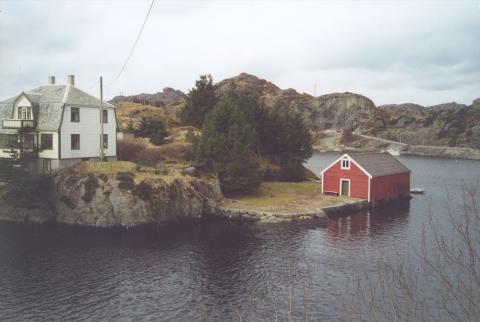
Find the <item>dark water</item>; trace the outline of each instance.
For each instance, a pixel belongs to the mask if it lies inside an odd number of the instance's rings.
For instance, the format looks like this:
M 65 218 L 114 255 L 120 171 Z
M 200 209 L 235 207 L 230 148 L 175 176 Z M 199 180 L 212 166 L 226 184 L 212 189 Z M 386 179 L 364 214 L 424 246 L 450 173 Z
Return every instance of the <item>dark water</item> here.
M 427 194 L 415 196 L 407 206 L 385 208 L 379 211 L 329 220 L 327 224 L 314 223 L 286 224 L 264 227 L 255 227 L 224 222 L 204 222 L 184 226 L 126 231 L 97 231 L 59 227 L 49 227 L 0 224 L 0 320 L 159 320 L 186 321 L 204 318 L 210 321 L 243 320 L 275 320 L 276 314 L 280 320 L 286 320 L 290 297 L 294 317 L 302 318 L 306 303 L 310 320 L 337 320 L 342 317 L 345 300 L 352 295 L 349 285 L 358 274 L 368 273 L 378 260 L 396 254 L 408 253 L 419 241 L 426 214 L 430 211 L 441 221 L 446 215 L 446 201 L 458 199 L 462 180 L 473 181 L 480 177 L 480 162 L 412 157 L 401 157 L 402 161 L 413 170 L 412 186 L 425 189 Z M 307 165 L 317 173 L 339 155 L 333 154 L 315 155 Z

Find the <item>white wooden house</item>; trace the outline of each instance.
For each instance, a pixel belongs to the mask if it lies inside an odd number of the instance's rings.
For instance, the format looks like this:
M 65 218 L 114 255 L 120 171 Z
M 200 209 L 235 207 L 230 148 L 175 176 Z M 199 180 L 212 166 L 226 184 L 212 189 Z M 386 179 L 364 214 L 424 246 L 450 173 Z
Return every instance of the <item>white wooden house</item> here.
M 34 162 L 38 170 L 47 172 L 53 169 L 65 167 L 82 160 L 99 159 L 101 151 L 100 125 L 101 101 L 75 87 L 74 75 L 69 75 L 65 85 L 57 85 L 53 76 L 49 76 L 49 84 L 24 92 L 0 103 L 0 158 L 10 158 L 12 150 L 19 150 L 20 146 L 25 150 L 39 148 L 38 160 Z M 115 106 L 108 103 L 103 103 L 104 154 L 106 160 L 116 160 L 116 140 L 117 126 Z

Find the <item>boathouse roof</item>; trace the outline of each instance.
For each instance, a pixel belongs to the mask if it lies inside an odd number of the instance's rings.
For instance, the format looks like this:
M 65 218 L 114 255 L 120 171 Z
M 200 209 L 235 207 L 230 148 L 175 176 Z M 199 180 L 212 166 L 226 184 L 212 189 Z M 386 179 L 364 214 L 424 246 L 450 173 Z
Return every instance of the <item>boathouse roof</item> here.
M 365 171 L 373 177 L 376 177 L 411 172 L 405 165 L 389 153 L 385 152 L 383 153 L 370 153 L 352 154 L 348 154 L 348 156 L 361 166 Z

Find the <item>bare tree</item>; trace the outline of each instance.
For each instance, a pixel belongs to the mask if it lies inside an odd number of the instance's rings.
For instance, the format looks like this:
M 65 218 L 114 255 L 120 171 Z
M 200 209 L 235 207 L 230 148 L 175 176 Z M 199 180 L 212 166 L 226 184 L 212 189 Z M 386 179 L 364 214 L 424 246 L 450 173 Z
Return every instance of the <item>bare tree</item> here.
M 450 193 L 447 199 L 448 219 L 444 224 L 429 211 L 427 223 L 423 230 L 420 245 L 414 248 L 413 255 L 397 255 L 395 260 L 380 261 L 373 273 L 364 274 L 356 279 L 355 295 L 347 308 L 347 314 L 343 319 L 357 321 L 365 320 L 374 321 L 480 321 L 480 197 L 479 184 L 470 184 L 462 183 L 462 202 L 455 205 Z

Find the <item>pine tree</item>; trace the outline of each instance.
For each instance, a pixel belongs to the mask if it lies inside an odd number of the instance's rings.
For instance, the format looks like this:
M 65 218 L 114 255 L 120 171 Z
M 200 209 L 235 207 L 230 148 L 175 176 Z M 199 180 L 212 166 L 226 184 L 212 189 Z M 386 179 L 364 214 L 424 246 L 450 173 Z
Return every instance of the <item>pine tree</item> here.
M 260 124 L 258 125 L 260 142 L 259 141 L 260 150 L 262 154 L 269 157 L 272 162 L 278 165 L 282 168 L 282 173 L 278 179 L 293 181 L 304 180 L 304 172 L 303 164 L 312 154 L 312 138 L 308 127 L 303 117 L 300 113 L 283 109 L 276 109 L 273 111 L 264 110 L 262 116 L 259 120 Z
M 277 109 L 272 111 L 262 107 L 256 97 L 237 90 L 232 85 L 219 100 L 205 118 L 200 136 L 189 135 L 193 146 L 193 157 L 196 162 L 203 165 L 208 169 L 218 173 L 223 192 L 243 192 L 255 190 L 263 181 L 257 160 L 267 158 L 281 169 L 270 178 L 291 181 L 299 181 L 305 179 L 305 171 L 303 164 L 312 154 L 312 138 L 308 127 L 302 115 L 293 111 Z
M 247 95 L 239 94 L 230 89 L 219 101 L 207 116 L 203 126 L 201 138 L 193 142 L 196 159 L 204 162 L 212 169 L 217 172 L 224 192 L 243 192 L 255 190 L 260 184 L 262 180 L 258 169 L 258 165 L 254 160 L 253 148 L 257 140 L 257 134 L 253 124 L 254 112 L 257 107 L 253 103 L 253 99 Z
M 191 125 L 198 128 L 201 128 L 207 114 L 215 105 L 217 101 L 213 85 L 213 81 L 211 75 L 202 75 L 199 80 L 196 81 L 195 87 L 191 89 L 186 98 L 185 104 L 180 113 L 180 119 L 183 124 L 187 125 Z
M 165 139 L 168 135 L 165 123 L 162 119 L 158 118 L 148 118 L 142 117 L 139 128 L 135 131 L 135 135 L 137 136 L 150 138 L 150 142 L 156 145 L 160 145 L 165 143 Z

